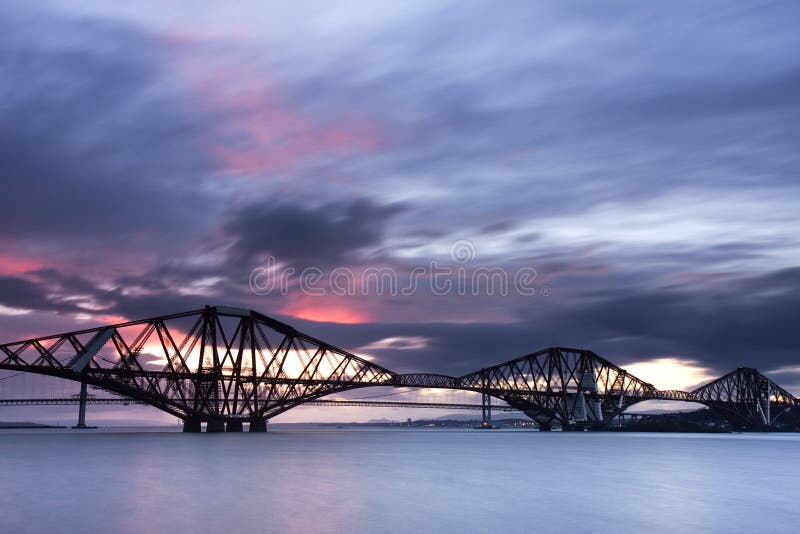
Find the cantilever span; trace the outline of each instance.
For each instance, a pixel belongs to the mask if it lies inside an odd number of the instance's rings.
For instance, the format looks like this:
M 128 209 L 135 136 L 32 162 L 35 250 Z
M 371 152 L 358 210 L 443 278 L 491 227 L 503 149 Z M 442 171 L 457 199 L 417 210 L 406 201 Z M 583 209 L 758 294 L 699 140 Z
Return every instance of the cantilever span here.
M 348 389 L 380 386 L 460 389 L 497 397 L 537 421 L 541 429 L 601 427 L 632 404 L 652 399 L 700 402 L 713 408 L 739 428 L 768 429 L 778 424 L 798 424 L 798 400 L 752 368 L 740 368 L 692 392 L 661 391 L 589 350 L 552 347 L 459 377 L 436 374 L 400 374 L 300 332 L 286 324 L 251 310 L 209 305 L 202 309 L 8 343 L 0 346 L 0 369 L 44 374 L 96 386 L 151 405 L 184 420 L 186 431 L 199 431 L 201 422 L 208 422 L 208 430 L 241 430 L 243 422 L 249 422 L 251 431 L 265 430 L 268 419 L 299 405 Z
M 459 378 L 461 388 L 487 393 L 522 411 L 539 423 L 540 428 L 549 428 L 555 423 L 563 428 L 578 427 L 602 427 L 631 405 L 648 400 L 688 401 L 703 404 L 719 413 L 735 427 L 742 429 L 770 429 L 779 426 L 793 428 L 800 426 L 800 401 L 752 368 L 740 368 L 693 391 L 659 390 L 589 350 L 554 347 L 545 349 Z
M 32 339 L 0 346 L 0 368 L 44 374 L 78 381 L 140 400 L 183 419 L 187 428 L 199 429 L 201 421 L 207 421 L 212 429 L 219 429 L 227 422 L 234 426 L 248 420 L 253 428 L 265 428 L 268 419 L 303 402 L 348 389 L 389 383 L 395 375 L 391 371 L 297 331 L 290 326 L 253 311 L 223 307 L 207 307 L 198 310 Z

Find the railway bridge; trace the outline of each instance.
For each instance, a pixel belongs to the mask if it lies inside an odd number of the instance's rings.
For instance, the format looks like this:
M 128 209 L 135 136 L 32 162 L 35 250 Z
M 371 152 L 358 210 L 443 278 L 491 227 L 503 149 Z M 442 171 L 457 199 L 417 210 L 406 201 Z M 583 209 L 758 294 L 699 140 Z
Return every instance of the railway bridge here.
M 400 374 L 301 332 L 284 323 L 252 310 L 208 305 L 203 309 L 0 344 L 0 369 L 45 375 L 81 382 L 83 398 L 88 384 L 158 408 L 184 420 L 184 431 L 199 432 L 204 421 L 208 431 L 241 431 L 248 422 L 250 432 L 266 431 L 267 420 L 303 403 L 316 402 L 328 395 L 353 389 L 380 386 L 465 390 L 501 400 L 535 420 L 542 431 L 557 426 L 565 429 L 602 428 L 629 406 L 647 400 L 677 400 L 704 404 L 727 419 L 735 428 L 764 431 L 784 424 L 796 425 L 800 417 L 799 400 L 753 368 L 739 368 L 691 392 L 660 390 L 589 350 L 551 347 L 459 377 L 435 374 Z

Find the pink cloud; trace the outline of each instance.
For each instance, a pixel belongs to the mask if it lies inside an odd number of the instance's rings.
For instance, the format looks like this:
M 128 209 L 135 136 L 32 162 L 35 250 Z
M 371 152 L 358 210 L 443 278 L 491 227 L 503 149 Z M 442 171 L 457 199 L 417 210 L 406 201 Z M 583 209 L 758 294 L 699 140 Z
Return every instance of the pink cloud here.
M 215 52 L 224 42 L 226 50 L 244 46 L 232 36 L 175 33 L 163 37 L 162 41 L 173 50 L 170 73 L 184 83 L 195 98 L 192 103 L 199 111 L 208 112 L 223 118 L 206 137 L 211 152 L 218 160 L 223 170 L 229 174 L 250 176 L 279 171 L 288 172 L 300 168 L 319 157 L 336 158 L 376 152 L 389 145 L 389 133 L 395 129 L 366 110 L 347 102 L 331 103 L 324 108 L 325 118 L 290 97 L 289 89 L 268 76 L 269 69 L 260 67 L 251 55 L 226 54 L 223 58 Z
M 279 313 L 306 320 L 321 322 L 331 322 L 345 324 L 358 324 L 371 322 L 372 318 L 367 312 L 359 308 L 352 302 L 346 302 L 342 299 L 326 298 L 308 296 L 295 298 L 279 310 Z
M 339 110 L 336 118 L 322 122 L 308 117 L 301 111 L 273 101 L 266 94 L 252 95 L 230 106 L 228 127 L 232 130 L 235 143 L 213 145 L 213 152 L 221 161 L 227 171 L 236 174 L 251 175 L 276 171 L 289 171 L 302 166 L 317 157 L 338 157 L 369 153 L 379 150 L 384 144 L 384 138 L 378 125 L 374 120 Z
M 38 261 L 31 258 L 23 257 L 18 257 L 8 254 L 4 254 L 0 253 L 0 274 L 9 275 L 21 274 L 33 270 L 42 268 L 43 264 Z

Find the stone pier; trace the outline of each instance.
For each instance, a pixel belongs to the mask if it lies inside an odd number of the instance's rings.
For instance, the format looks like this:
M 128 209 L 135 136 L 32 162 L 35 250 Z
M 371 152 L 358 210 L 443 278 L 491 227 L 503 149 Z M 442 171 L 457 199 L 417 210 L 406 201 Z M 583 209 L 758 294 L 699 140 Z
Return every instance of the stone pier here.
M 197 419 L 185 419 L 183 422 L 183 432 L 192 433 L 201 433 L 201 421 Z
M 225 432 L 225 424 L 224 420 L 210 420 L 207 422 L 206 431 L 208 433 L 218 433 Z
M 262 433 L 267 432 L 267 420 L 263 419 L 259 419 L 257 420 L 251 420 L 249 426 L 249 432 L 260 432 Z
M 226 432 L 243 432 L 243 421 L 231 420 L 226 422 Z

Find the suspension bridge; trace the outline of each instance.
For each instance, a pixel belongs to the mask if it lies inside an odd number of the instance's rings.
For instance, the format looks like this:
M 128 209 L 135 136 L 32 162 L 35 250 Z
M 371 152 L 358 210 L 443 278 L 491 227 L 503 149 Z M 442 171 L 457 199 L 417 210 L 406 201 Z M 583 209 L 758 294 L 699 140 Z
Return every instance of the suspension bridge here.
M 0 370 L 49 376 L 81 383 L 79 396 L 57 399 L 6 399 L 5 403 L 79 403 L 81 425 L 85 420 L 85 405 L 93 401 L 87 391 L 90 385 L 116 395 L 99 400 L 110 403 L 143 403 L 183 419 L 186 432 L 199 432 L 205 422 L 207 432 L 241 431 L 247 423 L 251 432 L 265 432 L 268 419 L 302 404 L 368 406 L 392 401 L 325 400 L 332 394 L 368 387 L 421 388 L 465 391 L 481 395 L 482 403 L 461 406 L 490 412 L 492 398 L 503 402 L 494 409 L 519 411 L 537 422 L 540 430 L 602 428 L 631 405 L 651 399 L 702 403 L 729 421 L 736 429 L 767 430 L 787 425 L 796 427 L 800 418 L 799 400 L 753 368 L 741 367 L 693 391 L 660 390 L 589 350 L 551 347 L 459 377 L 428 373 L 400 374 L 301 332 L 284 323 L 252 310 L 208 305 L 203 309 L 0 344 Z M 394 403 L 422 407 L 442 407 L 442 403 Z

